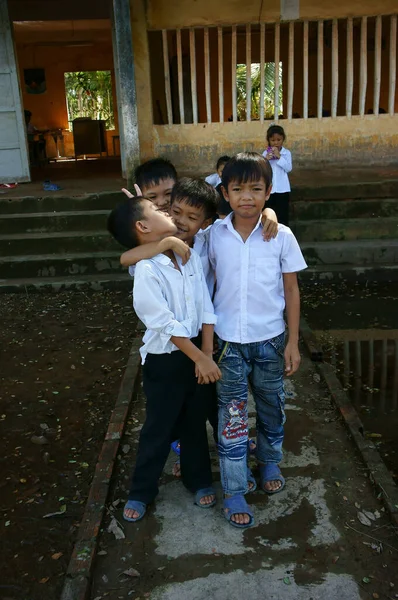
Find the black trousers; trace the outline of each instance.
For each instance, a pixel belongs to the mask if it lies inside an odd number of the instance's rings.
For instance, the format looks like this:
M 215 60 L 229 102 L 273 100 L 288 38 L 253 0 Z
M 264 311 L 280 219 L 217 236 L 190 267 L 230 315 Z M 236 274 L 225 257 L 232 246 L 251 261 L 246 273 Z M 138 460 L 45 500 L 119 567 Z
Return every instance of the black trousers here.
M 181 472 L 182 482 L 189 491 L 194 492 L 210 486 L 212 482 L 211 466 L 206 429 L 206 422 L 208 414 L 208 395 L 200 388 L 207 387 L 198 385 L 195 375 L 195 365 L 182 351 L 175 351 L 170 354 L 155 355 L 148 353 L 143 369 L 143 386 L 147 401 L 146 406 L 146 419 L 141 431 L 135 469 L 133 475 L 129 498 L 148 504 L 152 502 L 158 493 L 158 482 L 170 451 L 170 444 L 175 438 L 175 432 L 179 432 L 181 451 Z
M 290 192 L 284 193 L 277 193 L 271 194 L 269 200 L 266 202 L 265 207 L 272 208 L 275 212 L 278 218 L 278 222 L 287 226 L 288 226 L 289 222 L 289 202 Z

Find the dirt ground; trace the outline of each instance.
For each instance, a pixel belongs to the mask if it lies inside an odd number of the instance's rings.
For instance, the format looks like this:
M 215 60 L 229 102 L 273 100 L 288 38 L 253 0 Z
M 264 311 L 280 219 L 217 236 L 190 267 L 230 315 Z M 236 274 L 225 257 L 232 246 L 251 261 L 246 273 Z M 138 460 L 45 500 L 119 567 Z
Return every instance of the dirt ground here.
M 0 367 L 1 371 L 0 407 L 1 463 L 0 490 L 1 499 L 0 550 L 0 598 L 10 600 L 55 600 L 59 595 L 77 531 L 83 512 L 90 483 L 127 359 L 135 326 L 130 296 L 124 292 L 103 292 L 99 293 L 68 292 L 59 294 L 1 295 Z

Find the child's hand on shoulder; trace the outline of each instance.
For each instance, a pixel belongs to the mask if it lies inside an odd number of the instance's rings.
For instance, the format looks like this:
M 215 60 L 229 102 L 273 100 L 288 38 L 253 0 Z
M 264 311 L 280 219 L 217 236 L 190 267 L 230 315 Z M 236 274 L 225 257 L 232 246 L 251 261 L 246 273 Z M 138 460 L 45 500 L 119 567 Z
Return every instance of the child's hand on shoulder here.
M 274 210 L 270 208 L 265 208 L 262 213 L 261 223 L 263 227 L 262 233 L 264 241 L 269 241 L 277 236 L 278 230 L 278 222 L 276 214 Z

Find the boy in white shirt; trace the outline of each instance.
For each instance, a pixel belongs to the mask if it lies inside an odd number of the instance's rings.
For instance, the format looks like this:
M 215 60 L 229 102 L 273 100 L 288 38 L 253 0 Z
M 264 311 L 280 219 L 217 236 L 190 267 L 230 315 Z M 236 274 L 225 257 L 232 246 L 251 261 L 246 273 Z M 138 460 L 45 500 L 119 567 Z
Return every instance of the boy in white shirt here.
M 230 157 L 225 155 L 220 157 L 217 161 L 216 168 L 216 173 L 214 173 L 210 175 L 205 178 L 205 181 L 211 185 L 215 188 L 221 183 L 221 179 L 222 173 L 226 163 L 227 163 L 230 158 Z
M 189 260 L 183 266 L 181 259 L 169 250 L 150 259 L 141 261 L 136 265 L 133 293 L 134 308 L 137 315 L 147 327 L 141 350 L 144 391 L 146 395 L 146 418 L 141 434 L 131 488 L 123 514 L 125 520 L 135 522 L 143 518 L 147 507 L 155 498 L 158 492 L 158 481 L 168 456 L 174 430 L 178 426 L 182 451 L 181 458 L 182 483 L 195 495 L 195 504 L 203 508 L 209 508 L 215 504 L 215 492 L 211 485 L 212 477 L 206 430 L 206 408 L 197 398 L 198 383 L 214 383 L 220 376 L 220 371 L 212 358 L 214 324 L 216 320 L 199 257 L 193 251 Z M 112 211 L 108 221 L 108 229 L 118 242 L 129 248 L 161 240 L 176 233 L 177 229 L 171 218 L 148 199 L 139 196 L 127 200 Z M 202 351 L 198 347 L 198 334 L 202 330 Z
M 228 162 L 223 173 L 223 186 L 225 198 L 230 202 L 233 212 L 211 228 L 209 256 L 215 272 L 217 282 L 214 303 L 217 322 L 215 330 L 218 337 L 219 365 L 222 375 L 217 384 L 219 411 L 218 443 L 221 477 L 224 493 L 224 515 L 233 526 L 243 528 L 253 526 L 254 520 L 253 513 L 243 497 L 247 491 L 248 387 L 250 382 L 257 410 L 257 445 L 256 454 L 260 468 L 261 487 L 268 495 L 280 492 L 286 484 L 277 464 L 282 460 L 283 426 L 285 421 L 283 377 L 285 360 L 287 375 L 292 375 L 298 368 L 300 361 L 298 345 L 300 301 L 296 272 L 307 267 L 294 235 L 288 227 L 279 224 L 277 236 L 265 245 L 261 233 L 261 211 L 270 194 L 272 185 L 272 172 L 268 161 L 256 153 L 240 153 Z M 285 350 L 285 325 L 283 315 L 285 306 L 290 337 Z

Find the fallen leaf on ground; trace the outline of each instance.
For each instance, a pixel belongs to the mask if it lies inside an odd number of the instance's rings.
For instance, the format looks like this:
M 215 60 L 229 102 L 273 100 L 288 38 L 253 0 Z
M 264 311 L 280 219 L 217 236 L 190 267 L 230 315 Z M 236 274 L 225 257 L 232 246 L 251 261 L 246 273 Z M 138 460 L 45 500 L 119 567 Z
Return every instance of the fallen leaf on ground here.
M 66 504 L 65 504 L 60 507 L 60 510 L 52 513 L 49 513 L 43 516 L 43 518 L 49 518 L 55 516 L 63 515 L 66 511 Z
M 48 582 L 49 578 L 50 577 L 46 577 L 39 580 L 40 585 L 41 584 L 44 584 Z
M 362 582 L 366 584 L 369 584 L 370 583 L 370 579 L 367 577 L 363 577 Z
M 140 577 L 140 573 L 135 569 L 134 568 L 130 568 L 126 570 L 121 574 L 131 577 Z
M 55 553 L 50 557 L 54 560 L 58 560 L 63 554 L 62 552 L 58 552 L 56 553 Z
M 119 525 L 118 524 L 114 516 L 111 520 L 110 524 L 107 529 L 108 533 L 114 533 L 116 540 L 125 539 L 125 535 L 123 531 Z
M 370 520 L 375 521 L 376 519 L 375 515 L 371 512 L 369 511 L 363 510 L 363 514 L 370 519 Z
M 371 526 L 372 524 L 369 518 L 362 512 L 358 511 L 357 516 L 358 519 L 361 523 L 362 524 L 366 526 Z
M 283 579 L 283 583 L 287 585 L 291 585 L 291 582 L 289 577 L 288 576 Z

